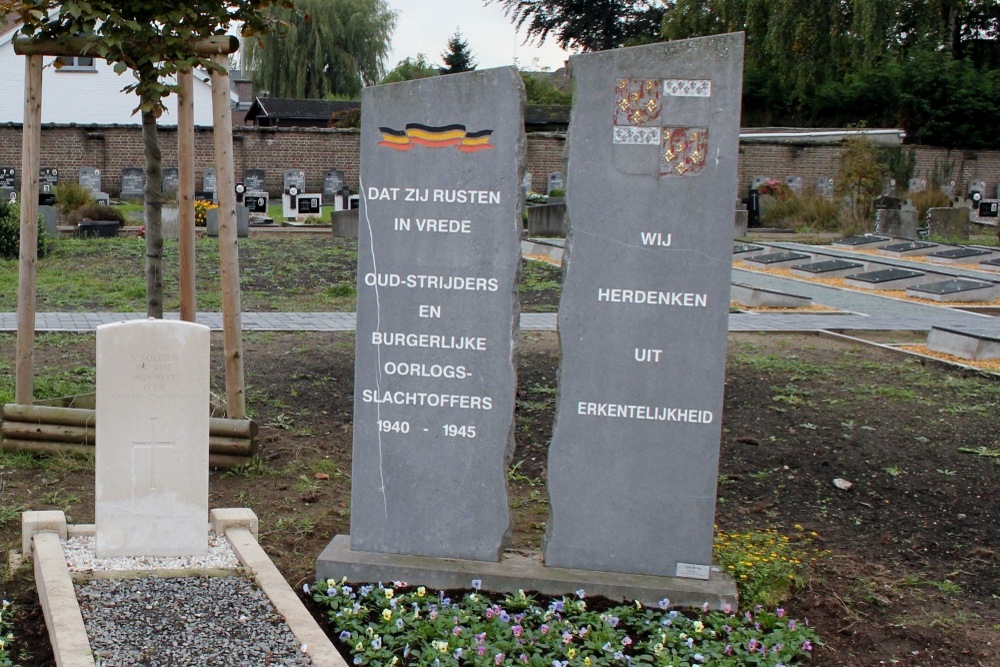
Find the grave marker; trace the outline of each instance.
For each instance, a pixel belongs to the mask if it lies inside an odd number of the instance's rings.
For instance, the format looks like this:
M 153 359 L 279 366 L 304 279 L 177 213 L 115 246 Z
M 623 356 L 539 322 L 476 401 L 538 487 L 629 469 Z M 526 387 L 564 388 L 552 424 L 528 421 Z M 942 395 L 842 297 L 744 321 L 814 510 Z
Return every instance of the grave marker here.
M 322 193 L 324 198 L 332 201 L 334 197 L 339 196 L 346 185 L 344 170 L 335 169 L 324 171 L 323 189 Z
M 819 197 L 830 199 L 834 196 L 835 190 L 834 178 L 818 178 L 816 182 L 816 192 Z
M 791 192 L 797 194 L 801 193 L 803 188 L 803 180 L 801 176 L 796 176 L 787 176 L 785 179 L 785 183 L 788 187 Z
M 176 198 L 179 187 L 179 170 L 175 167 L 167 167 L 162 170 L 162 193 L 165 198 Z
M 122 169 L 122 186 L 120 196 L 121 199 L 140 199 L 144 198 L 145 182 L 145 177 L 143 169 L 138 167 L 130 167 Z
M 80 185 L 89 189 L 96 194 L 102 192 L 102 183 L 101 170 L 97 168 L 87 167 L 81 167 L 79 170 L 78 181 Z
M 575 92 L 570 134 L 587 140 L 569 142 L 567 162 L 568 216 L 568 260 L 558 318 L 562 355 L 556 423 L 549 451 L 550 522 L 545 551 L 546 566 L 705 579 L 710 577 L 733 241 L 733 206 L 730 194 L 736 191 L 743 43 L 740 33 L 571 56 Z
M 284 170 L 283 183 L 283 191 L 287 192 L 291 186 L 298 188 L 298 192 L 302 193 L 306 191 L 306 176 L 304 170 L 296 169 Z
M 245 169 L 243 180 L 247 193 L 266 192 L 266 173 L 264 169 Z
M 206 168 L 203 172 L 202 190 L 213 194 L 217 193 L 217 170 L 212 166 L 211 168 Z
M 210 330 L 206 326 L 188 322 L 149 319 L 115 323 L 97 327 L 96 473 L 95 506 L 97 556 L 103 558 L 119 556 L 187 556 L 207 553 Z
M 16 176 L 16 168 L 0 168 L 0 200 L 7 202 L 17 202 Z
M 58 184 L 59 178 L 58 168 L 44 167 L 39 170 L 39 205 L 54 205 L 56 200 L 55 197 L 55 188 Z
M 499 68 L 366 88 L 362 94 L 361 160 L 362 204 L 359 233 L 356 374 L 350 545 L 351 550 L 497 561 L 510 528 L 505 476 L 512 445 L 515 384 L 511 337 L 517 325 L 516 274 L 520 259 L 519 236 L 522 205 L 519 170 L 524 158 L 523 86 L 514 68 Z
M 554 190 L 565 190 L 563 175 L 561 172 L 548 173 L 546 189 L 546 194 L 551 195 Z

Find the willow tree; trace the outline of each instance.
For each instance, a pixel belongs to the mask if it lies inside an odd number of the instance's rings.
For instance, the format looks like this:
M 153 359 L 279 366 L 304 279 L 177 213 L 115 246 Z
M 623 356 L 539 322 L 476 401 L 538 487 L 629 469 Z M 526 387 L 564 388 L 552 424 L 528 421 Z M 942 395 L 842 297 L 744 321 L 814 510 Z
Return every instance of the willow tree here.
M 396 22 L 396 15 L 383 0 L 296 0 L 293 8 L 274 5 L 268 14 L 280 28 L 247 43 L 249 66 L 257 90 L 265 90 L 274 98 L 323 98 L 336 95 L 353 97 L 359 94 L 363 86 L 377 83 L 385 74 L 385 59 L 388 55 L 390 38 Z
M 220 66 L 194 48 L 198 41 L 224 34 L 232 22 L 241 21 L 243 35 L 250 36 L 266 32 L 273 22 L 266 11 L 269 7 L 290 5 L 291 0 L 198 0 L 182 3 L 159 0 L 131 0 L 127 2 L 100 0 L 0 0 L 0 10 L 16 14 L 22 24 L 21 34 L 40 40 L 74 40 L 82 53 L 105 59 L 119 75 L 130 71 L 134 79 L 123 88 L 139 97 L 135 112 L 141 115 L 146 173 L 145 199 L 147 315 L 162 318 L 162 158 L 157 135 L 157 122 L 164 110 L 164 100 L 177 90 L 176 74 L 196 68 L 216 71 Z

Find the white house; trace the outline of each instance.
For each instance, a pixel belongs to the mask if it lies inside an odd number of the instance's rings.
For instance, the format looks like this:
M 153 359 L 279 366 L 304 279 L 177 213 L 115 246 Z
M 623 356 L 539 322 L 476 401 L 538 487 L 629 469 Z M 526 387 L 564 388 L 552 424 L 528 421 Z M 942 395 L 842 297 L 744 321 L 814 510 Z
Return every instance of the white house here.
M 141 125 L 141 117 L 133 112 L 139 102 L 136 93 L 124 93 L 121 89 L 132 82 L 132 74 L 128 70 L 119 76 L 107 62 L 99 58 L 64 58 L 65 65 L 57 70 L 54 66 L 55 57 L 45 57 L 43 63 L 42 122 L 46 124 L 102 124 Z M 23 99 L 25 58 L 14 53 L 13 40 L 20 26 L 13 26 L 0 36 L 0 115 L 0 123 L 23 123 L 24 104 Z M 194 76 L 194 123 L 199 126 L 211 126 L 213 121 L 210 78 L 204 71 L 197 71 Z M 176 125 L 176 95 L 171 95 L 165 101 L 166 110 L 159 120 L 160 125 Z M 232 104 L 238 104 L 237 94 L 230 92 Z

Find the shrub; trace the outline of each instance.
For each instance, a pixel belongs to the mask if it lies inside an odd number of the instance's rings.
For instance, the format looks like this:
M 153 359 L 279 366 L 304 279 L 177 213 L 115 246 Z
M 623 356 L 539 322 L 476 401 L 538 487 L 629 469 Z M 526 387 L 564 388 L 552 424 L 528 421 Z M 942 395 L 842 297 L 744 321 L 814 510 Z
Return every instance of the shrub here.
M 7 202 L 0 202 L 0 259 L 18 259 L 20 250 L 20 210 L 18 205 Z M 37 253 L 38 257 L 42 257 L 47 253 L 49 246 L 49 240 L 39 219 L 38 230 Z
M 76 183 L 66 183 L 55 185 L 54 192 L 56 199 L 56 207 L 64 219 L 72 212 L 85 206 L 95 203 L 92 191 L 88 188 Z
M 207 211 L 218 208 L 217 205 L 209 201 L 200 199 L 195 201 L 194 205 L 195 211 L 195 227 L 203 227 L 207 226 Z
M 911 203 L 918 211 L 918 224 L 922 224 L 926 221 L 928 209 L 936 207 L 948 207 L 951 203 L 951 197 L 947 194 L 939 189 L 933 187 L 922 191 L 910 193 L 908 197 Z
M 77 225 L 84 220 L 101 220 L 118 221 L 120 226 L 126 223 L 126 217 L 119 209 L 115 207 L 96 204 L 90 204 L 72 211 L 67 217 L 67 223 L 73 225 Z
M 812 230 L 838 230 L 839 224 L 840 202 L 810 194 L 796 194 L 784 198 L 774 197 L 763 198 L 761 202 L 761 219 L 765 226 L 790 229 L 808 228 Z
M 869 231 L 874 227 L 874 199 L 882 192 L 887 173 L 885 165 L 879 161 L 879 154 L 877 148 L 865 138 L 855 138 L 845 141 L 837 181 L 837 196 L 845 198 L 848 203 L 843 220 L 845 228 Z

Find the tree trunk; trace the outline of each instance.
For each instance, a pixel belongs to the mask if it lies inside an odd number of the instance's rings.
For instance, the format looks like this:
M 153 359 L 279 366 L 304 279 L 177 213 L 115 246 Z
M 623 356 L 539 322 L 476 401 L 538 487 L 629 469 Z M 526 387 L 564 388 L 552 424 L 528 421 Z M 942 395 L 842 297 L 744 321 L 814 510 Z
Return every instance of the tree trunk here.
M 155 114 L 150 111 L 142 111 L 142 132 L 144 147 L 146 179 L 144 193 L 145 200 L 144 213 L 146 248 L 145 272 L 147 292 L 147 317 L 163 319 L 163 303 L 162 254 L 163 250 L 162 217 L 162 154 L 159 146 Z

